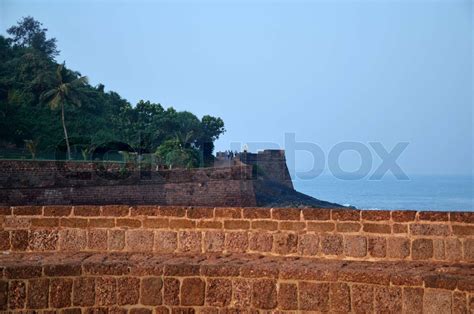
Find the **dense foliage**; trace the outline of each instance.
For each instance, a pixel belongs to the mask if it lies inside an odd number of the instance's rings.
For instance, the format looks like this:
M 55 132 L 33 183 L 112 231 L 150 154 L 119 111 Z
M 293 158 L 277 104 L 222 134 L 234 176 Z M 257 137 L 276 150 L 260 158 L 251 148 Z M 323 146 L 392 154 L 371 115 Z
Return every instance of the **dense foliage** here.
M 166 166 L 195 166 L 212 160 L 213 142 L 225 131 L 222 119 L 206 115 L 200 119 L 188 111 L 179 112 L 171 107 L 166 109 L 159 104 L 143 101 L 133 106 L 116 92 L 104 92 L 104 85 L 91 86 L 85 80 L 74 87 L 74 101 L 69 97 L 53 100 L 60 91 L 57 72 L 61 66 L 62 78 L 71 83 L 83 77 L 79 73 L 57 63 L 55 59 L 59 52 L 54 38 L 48 39 L 45 28 L 31 17 L 26 17 L 7 30 L 9 37 L 0 36 L 0 147 L 1 151 L 27 149 L 39 157 L 46 152 L 66 151 L 64 131 L 61 121 L 61 107 L 64 106 L 65 123 L 75 158 L 90 158 L 98 147 L 103 150 L 122 150 L 126 147 L 138 154 L 156 154 Z

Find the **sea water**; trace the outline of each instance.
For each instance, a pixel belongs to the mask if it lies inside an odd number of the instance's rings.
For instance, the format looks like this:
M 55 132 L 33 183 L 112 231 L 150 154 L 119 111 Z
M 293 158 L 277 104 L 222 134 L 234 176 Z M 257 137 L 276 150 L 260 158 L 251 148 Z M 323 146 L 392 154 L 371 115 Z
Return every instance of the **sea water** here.
M 386 176 L 380 180 L 371 180 L 367 178 L 354 180 L 346 179 L 339 179 L 331 175 L 322 175 L 310 180 L 298 179 L 293 180 L 295 188 L 299 191 L 319 199 L 346 205 L 351 205 L 363 209 L 398 209 L 431 210 L 474 211 L 474 183 L 472 175 L 459 176 L 449 175 L 409 175 L 409 180 L 399 180 L 391 176 Z

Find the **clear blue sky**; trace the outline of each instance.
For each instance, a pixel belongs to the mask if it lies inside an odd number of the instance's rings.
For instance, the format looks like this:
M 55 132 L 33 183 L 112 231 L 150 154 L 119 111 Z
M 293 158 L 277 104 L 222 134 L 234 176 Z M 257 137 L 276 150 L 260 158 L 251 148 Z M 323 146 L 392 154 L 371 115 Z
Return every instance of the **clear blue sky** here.
M 334 145 L 342 141 L 372 142 L 379 141 L 389 150 L 398 142 L 410 142 L 409 146 L 399 159 L 399 163 L 406 173 L 445 174 L 468 174 L 473 172 L 473 11 L 471 1 L 341 1 L 319 2 L 268 1 L 182 2 L 99 1 L 95 2 L 0 0 L 0 21 L 2 32 L 23 16 L 30 15 L 41 21 L 57 39 L 61 53 L 57 61 L 66 60 L 68 66 L 88 76 L 92 84 L 104 83 L 107 90 L 117 91 L 133 104 L 143 99 L 194 112 L 199 116 L 210 114 L 223 117 L 228 131 L 217 143 L 217 149 L 228 149 L 231 142 L 273 142 L 283 147 L 285 132 L 295 132 L 297 141 L 316 142 L 327 154 Z M 340 159 L 346 170 L 356 169 L 360 161 L 356 154 L 347 153 Z M 296 157 L 297 169 L 308 169 L 313 161 L 308 154 L 298 153 Z M 381 163 L 374 153 L 374 169 Z

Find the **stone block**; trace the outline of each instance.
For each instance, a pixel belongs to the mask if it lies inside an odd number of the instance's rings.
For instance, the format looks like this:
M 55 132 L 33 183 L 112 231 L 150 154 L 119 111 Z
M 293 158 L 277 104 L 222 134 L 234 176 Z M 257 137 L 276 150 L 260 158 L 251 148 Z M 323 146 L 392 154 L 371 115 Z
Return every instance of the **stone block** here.
M 283 255 L 296 253 L 297 252 L 298 240 L 298 236 L 297 234 L 289 233 L 277 233 L 273 236 L 274 240 L 273 247 L 275 253 Z
M 344 223 L 337 223 L 336 228 L 337 231 L 340 232 L 346 233 L 357 232 L 361 229 L 361 224 L 359 223 L 346 222 Z
M 8 307 L 13 310 L 16 309 L 20 309 L 24 308 L 26 300 L 26 285 L 24 281 L 20 281 L 12 280 L 14 281 L 10 281 L 9 285 L 8 296 Z
M 331 222 L 314 222 L 310 221 L 308 222 L 307 223 L 307 230 L 310 231 L 321 233 L 322 232 L 330 232 L 335 230 L 335 224 Z
M 248 220 L 238 220 L 235 219 L 231 220 L 225 220 L 224 223 L 224 229 L 233 230 L 239 230 L 237 229 L 245 230 L 250 228 L 250 221 Z
M 102 216 L 121 217 L 128 216 L 130 213 L 130 209 L 128 205 L 107 205 L 102 207 Z
M 194 229 L 196 226 L 196 221 L 188 219 L 172 219 L 169 221 L 169 225 L 171 229 Z
M 319 236 L 316 234 L 302 234 L 304 235 L 299 235 L 298 248 L 298 253 L 302 255 L 311 256 L 317 255 L 319 252 Z
M 422 221 L 422 220 L 429 221 L 448 221 L 449 219 L 449 213 L 447 212 L 426 211 L 425 211 L 420 211 L 418 214 L 418 219 Z
M 371 257 L 383 258 L 386 257 L 387 243 L 385 238 L 383 237 L 369 237 L 368 242 L 368 252 Z
M 466 300 L 467 302 L 466 294 L 461 292 L 455 292 L 453 293 L 452 302 L 452 313 L 455 314 L 461 314 L 468 313 L 467 304 Z
M 395 287 L 375 286 L 374 290 L 375 308 L 375 312 L 380 313 L 402 313 L 402 291 L 400 287 Z
M 345 209 L 332 209 L 331 212 L 331 216 L 333 220 L 342 221 L 359 221 L 361 217 L 361 211 L 359 210 Z
M 225 242 L 225 247 L 227 252 L 241 253 L 247 251 L 249 244 L 248 237 L 248 233 L 246 232 L 228 232 L 230 233 L 226 233 Z
M 202 251 L 201 244 L 202 240 L 202 236 L 201 232 L 191 231 L 180 231 L 178 235 L 179 235 L 179 242 L 178 249 L 182 252 L 190 252 L 199 253 Z
M 161 206 L 157 208 L 156 212 L 158 216 L 175 217 L 184 217 L 186 213 L 186 208 L 185 208 L 181 206 Z
M 96 298 L 96 305 L 103 306 L 108 306 L 113 305 L 117 303 L 117 292 L 116 279 L 112 277 L 97 277 L 96 282 L 95 290 Z
M 74 216 L 83 216 L 87 217 L 100 216 L 101 210 L 100 206 L 84 205 L 86 206 L 74 206 L 73 213 L 74 211 Z
M 249 280 L 243 279 L 233 279 L 232 282 L 233 294 L 232 305 L 236 307 L 244 308 L 248 308 L 251 306 L 252 294 L 252 286 Z
M 445 241 L 445 246 L 446 256 L 447 260 L 452 261 L 460 261 L 462 258 L 462 244 L 460 240 L 456 238 L 446 238 Z
M 123 230 L 108 230 L 108 249 L 114 251 L 120 251 L 124 249 L 125 247 L 125 231 Z
M 197 228 L 200 229 L 222 229 L 223 226 L 221 221 L 207 220 L 198 220 L 197 223 Z
M 73 292 L 73 306 L 93 306 L 95 303 L 95 279 L 91 277 L 80 277 L 74 279 Z
M 362 218 L 363 220 L 376 221 L 386 221 L 390 220 L 391 216 L 391 212 L 386 210 L 363 210 L 361 214 L 362 214 Z
M 280 222 L 279 223 L 279 230 L 288 231 L 302 231 L 306 229 L 306 224 L 305 222 L 297 221 L 282 221 Z
M 408 225 L 404 224 L 396 223 L 392 225 L 392 230 L 394 234 L 407 234 L 408 232 Z
M 91 250 L 103 251 L 107 250 L 107 230 L 101 229 L 90 229 L 88 233 L 88 248 Z
M 297 285 L 293 283 L 281 283 L 280 285 L 279 283 L 278 296 L 278 307 L 283 310 L 297 310 L 298 308 L 298 294 Z
M 143 227 L 147 228 L 160 229 L 168 228 L 169 226 L 169 219 L 165 218 L 148 218 L 143 221 Z
M 410 228 L 410 232 L 412 235 L 425 236 L 449 236 L 450 234 L 449 225 L 445 224 L 426 224 L 419 223 L 415 224 L 411 224 L 409 230 Z
M 228 207 L 230 208 L 224 207 L 217 207 L 219 208 L 215 208 L 215 217 L 220 218 L 236 218 L 234 219 L 241 218 L 242 216 L 242 209 L 240 208 L 236 208 Z
M 264 220 L 254 220 L 256 221 L 251 221 L 251 228 L 259 230 L 258 229 L 262 230 L 273 231 L 278 229 L 278 224 L 276 221 Z
M 454 222 L 465 223 L 474 224 L 474 212 L 450 212 L 450 221 Z
M 78 251 L 85 250 L 87 243 L 87 235 L 86 230 L 76 229 L 64 229 L 59 232 L 59 239 L 60 249 L 64 251 Z
M 164 304 L 169 305 L 179 305 L 180 303 L 180 283 L 178 279 L 174 278 L 169 278 L 165 277 L 164 279 L 163 298 Z
M 321 242 L 321 250 L 323 254 L 328 255 L 341 255 L 343 252 L 343 239 L 342 235 L 336 234 L 324 234 L 320 236 Z
M 330 311 L 333 312 L 343 313 L 347 313 L 351 311 L 351 304 L 350 291 L 349 286 L 345 283 L 330 283 L 330 289 L 329 293 L 330 297 Z
M 116 221 L 116 227 L 122 228 L 123 229 L 127 229 L 140 228 L 142 225 L 141 221 L 139 219 L 121 218 L 117 218 Z
M 272 250 L 273 242 L 273 235 L 269 233 L 263 232 L 254 232 L 250 234 L 250 250 L 260 252 L 269 252 Z
M 111 228 L 115 227 L 115 219 L 111 218 L 100 218 L 92 219 L 92 218 L 88 220 L 88 226 L 91 228 Z
M 133 251 L 152 251 L 153 247 L 154 239 L 154 235 L 153 231 L 143 230 L 126 230 L 126 246 L 128 250 Z
M 252 282 L 252 304 L 255 308 L 262 309 L 274 309 L 277 305 L 277 294 L 276 281 L 271 279 L 258 279 Z
M 142 279 L 141 290 L 141 304 L 146 305 L 162 305 L 162 299 L 161 292 L 163 285 L 162 279 L 159 277 L 148 277 Z
M 181 290 L 181 305 L 190 306 L 202 306 L 204 303 L 205 291 L 206 287 L 205 286 L 205 282 L 200 278 L 184 278 L 182 283 Z
M 193 207 L 187 209 L 187 217 L 193 219 L 213 218 L 214 216 L 214 208 L 202 207 Z
M 242 212 L 243 214 L 243 218 L 252 219 L 262 219 L 271 218 L 271 209 L 267 208 L 262 208 L 256 207 L 254 208 L 250 207 L 248 208 L 243 208 Z
M 49 304 L 48 300 L 49 284 L 50 284 L 49 279 L 41 278 L 36 279 L 31 279 L 28 281 L 27 292 L 27 305 L 26 305 L 28 309 L 44 309 L 48 308 Z
M 355 313 L 372 313 L 374 310 L 374 290 L 373 286 L 367 285 L 352 285 L 351 289 L 352 291 L 352 297 L 351 301 L 352 305 L 352 308 Z
M 117 301 L 118 305 L 132 305 L 137 304 L 139 300 L 140 290 L 140 281 L 138 278 L 128 277 L 119 277 L 117 280 Z
M 433 257 L 433 240 L 431 239 L 416 239 L 412 241 L 412 249 L 411 247 L 412 255 L 412 259 L 417 260 L 424 260 L 429 259 Z
M 44 216 L 53 216 L 57 217 L 62 216 L 68 216 L 71 214 L 72 210 L 72 206 L 45 206 L 43 210 L 44 212 Z
M 59 219 L 57 218 L 45 218 L 41 217 L 43 218 L 32 218 L 31 221 L 31 227 L 34 228 L 51 228 L 58 227 L 59 225 Z
M 55 278 L 51 280 L 50 287 L 50 297 L 51 307 L 56 308 L 65 308 L 71 305 L 72 286 L 73 282 L 72 279 L 66 278 Z
M 304 220 L 330 220 L 331 218 L 331 210 L 329 209 L 322 209 L 310 208 L 306 208 L 302 210 Z
M 10 239 L 11 243 L 11 249 L 14 251 L 23 251 L 27 250 L 29 242 L 29 238 L 28 231 L 24 230 L 12 230 L 11 233 Z
M 30 266 L 21 265 L 17 266 L 11 266 L 6 268 L 4 272 L 5 273 L 5 277 L 11 279 L 25 279 L 37 277 L 40 277 L 42 272 L 42 267 L 40 266 Z
M 391 233 L 391 227 L 389 224 L 385 223 L 364 223 L 363 226 L 363 231 L 369 233 L 389 234 Z
M 222 231 L 206 231 L 204 237 L 204 251 L 207 252 L 220 252 L 224 251 L 225 245 L 224 247 L 225 241 L 225 233 Z
M 88 220 L 87 219 L 79 218 L 61 218 L 60 221 L 60 226 L 66 228 L 87 228 L 88 224 Z
M 14 207 L 13 208 L 13 215 L 18 216 L 29 216 L 42 215 L 42 206 L 16 206 Z
M 301 213 L 301 209 L 297 208 L 272 208 L 272 217 L 273 219 L 282 220 L 300 220 Z
M 367 255 L 367 241 L 366 237 L 362 236 L 346 236 L 345 239 L 344 248 L 344 252 L 346 256 L 355 257 L 363 257 Z
M 156 252 L 167 253 L 171 253 L 175 251 L 176 251 L 178 244 L 177 236 L 177 232 L 173 231 L 156 231 L 155 234 L 155 239 L 154 248 Z
M 451 313 L 452 299 L 451 292 L 438 289 L 426 289 L 424 293 L 423 304 L 423 310 L 425 313 L 436 314 L 447 313 Z
M 415 314 L 418 313 L 423 313 L 423 301 L 424 289 L 420 288 L 404 287 L 403 290 L 403 307 L 406 313 L 413 313 Z
M 327 312 L 329 311 L 329 283 L 319 283 L 305 282 L 303 281 L 298 283 L 300 310 L 314 311 Z
M 403 211 L 393 211 L 391 212 L 392 220 L 396 222 L 407 222 L 414 221 L 416 217 L 417 212 L 415 211 L 405 211 L 401 210 Z
M 10 250 L 10 232 L 8 231 L 0 231 L 0 251 L 5 251 Z
M 29 246 L 30 250 L 35 251 L 52 251 L 57 249 L 58 244 L 59 234 L 57 230 L 32 230 L 29 234 Z
M 387 257 L 391 258 L 395 258 L 402 259 L 407 258 L 410 254 L 410 242 L 408 238 L 396 237 L 390 237 L 388 238 L 387 239 Z
M 228 279 L 208 279 L 207 283 L 206 302 L 207 305 L 219 307 L 228 307 L 232 300 L 232 281 Z

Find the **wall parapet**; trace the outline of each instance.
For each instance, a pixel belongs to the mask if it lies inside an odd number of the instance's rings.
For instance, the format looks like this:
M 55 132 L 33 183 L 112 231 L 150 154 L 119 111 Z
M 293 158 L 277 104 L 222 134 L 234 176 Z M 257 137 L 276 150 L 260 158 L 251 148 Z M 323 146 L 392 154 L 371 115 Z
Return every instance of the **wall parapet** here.
M 419 261 L 474 262 L 474 213 L 464 212 L 371 211 L 367 210 L 295 208 L 215 207 L 153 206 L 106 205 L 101 206 L 86 205 L 82 206 L 0 206 L 0 250 L 11 252 L 75 251 L 94 252 L 99 251 L 122 252 L 197 253 L 255 253 L 271 256 L 315 257 L 341 260 L 380 261 Z
M 347 262 L 307 259 L 288 259 L 250 255 L 233 254 L 226 256 L 212 254 L 200 255 L 151 254 L 143 253 L 87 254 L 75 253 L 36 254 L 33 258 L 25 254 L 14 254 L 10 256 L 0 256 L 2 274 L 0 281 L 0 306 L 0 310 L 7 310 L 11 313 L 24 313 L 25 309 L 32 310 L 46 310 L 65 313 L 121 313 L 140 314 L 163 313 L 198 313 L 280 311 L 312 311 L 338 313 L 468 313 L 474 309 L 474 287 L 470 278 L 474 272 L 469 265 L 454 265 L 447 267 L 443 264 L 424 264 L 383 262 L 375 263 L 352 261 Z

